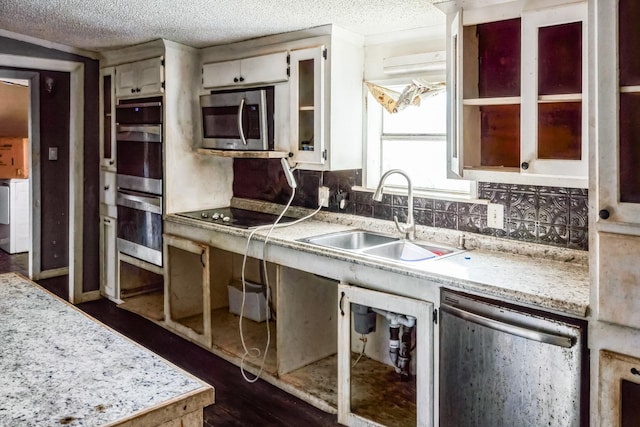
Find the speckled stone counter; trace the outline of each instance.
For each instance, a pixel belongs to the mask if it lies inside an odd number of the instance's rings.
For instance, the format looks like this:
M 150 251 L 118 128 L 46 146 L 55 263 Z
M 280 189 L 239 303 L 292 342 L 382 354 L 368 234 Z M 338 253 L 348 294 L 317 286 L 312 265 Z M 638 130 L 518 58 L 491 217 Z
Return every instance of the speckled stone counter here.
M 103 325 L 19 275 L 11 273 L 0 276 L 0 385 L 0 426 L 90 426 L 109 425 L 146 426 L 167 425 L 202 425 L 202 407 L 213 403 L 213 388 Z
M 310 220 L 288 227 L 275 229 L 270 235 L 265 259 L 338 280 L 347 280 L 364 276 L 367 271 L 373 289 L 419 298 L 415 291 L 422 291 L 414 282 L 437 288 L 442 287 L 469 292 L 535 308 L 582 318 L 588 315 L 590 289 L 589 285 L 588 256 L 586 252 L 518 242 L 425 227 L 418 227 L 418 239 L 456 247 L 463 236 L 467 251 L 445 258 L 413 264 L 392 262 L 305 243 L 302 239 L 327 233 L 353 229 L 365 229 L 398 235 L 392 223 L 373 219 L 364 219 L 351 215 L 339 215 L 322 212 Z M 168 215 L 165 230 L 226 250 L 242 254 L 251 231 Z M 241 203 L 235 207 L 279 213 L 278 209 L 258 203 Z M 268 233 L 267 229 L 256 232 L 253 238 L 259 248 Z M 309 211 L 292 209 L 287 215 L 300 216 Z M 438 289 L 425 296 L 435 303 Z M 264 251 L 254 249 L 251 255 L 261 258 Z M 377 284 L 375 274 L 381 278 Z M 298 259 L 289 263 L 292 256 Z

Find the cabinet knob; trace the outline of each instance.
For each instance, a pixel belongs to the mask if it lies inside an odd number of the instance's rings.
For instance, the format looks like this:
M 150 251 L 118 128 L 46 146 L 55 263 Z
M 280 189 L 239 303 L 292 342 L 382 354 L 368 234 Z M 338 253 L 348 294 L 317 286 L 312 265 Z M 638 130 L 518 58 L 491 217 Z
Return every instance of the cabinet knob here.
M 243 82 L 245 80 L 244 77 L 240 77 L 239 80 L 241 82 Z
M 131 93 L 135 93 L 135 88 L 132 88 L 131 91 Z
M 113 165 L 115 163 L 114 160 L 110 160 L 112 161 L 109 161 L 109 165 Z
M 523 162 L 521 163 L 521 167 L 523 170 L 527 170 L 529 167 L 529 163 L 527 162 Z
M 108 191 L 110 187 L 111 186 L 108 185 L 104 186 L 104 188 L 105 192 L 107 189 Z
M 599 212 L 599 217 L 604 220 L 608 219 L 610 217 L 610 213 L 609 210 L 605 209 L 601 209 Z
M 142 90 L 140 88 L 136 88 L 136 92 L 140 93 L 139 92 Z
M 640 371 L 634 367 L 635 368 L 631 368 L 630 372 L 634 375 L 636 375 L 640 376 Z
M 240 80 L 237 78 L 238 77 L 234 78 L 234 82 L 236 83 Z

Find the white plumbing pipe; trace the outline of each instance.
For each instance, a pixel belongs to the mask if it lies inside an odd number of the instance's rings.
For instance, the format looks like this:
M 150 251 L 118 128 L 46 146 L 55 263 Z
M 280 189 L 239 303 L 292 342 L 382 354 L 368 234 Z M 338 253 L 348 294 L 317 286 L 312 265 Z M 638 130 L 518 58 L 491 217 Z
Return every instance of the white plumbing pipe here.
M 390 327 L 396 327 L 402 325 L 408 327 L 414 327 L 416 324 L 416 318 L 412 316 L 400 314 L 388 311 L 375 308 L 372 307 L 372 310 L 386 318 L 390 323 Z

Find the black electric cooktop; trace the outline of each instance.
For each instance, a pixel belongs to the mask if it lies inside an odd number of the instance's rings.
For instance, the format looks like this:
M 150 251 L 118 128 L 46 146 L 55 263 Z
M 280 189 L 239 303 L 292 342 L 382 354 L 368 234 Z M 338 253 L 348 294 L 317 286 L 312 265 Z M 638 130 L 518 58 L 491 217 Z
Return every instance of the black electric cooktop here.
M 271 214 L 236 208 L 226 207 L 222 208 L 207 209 L 181 213 L 177 213 L 176 215 L 198 220 L 205 222 L 231 226 L 248 229 L 260 226 L 269 225 L 274 223 L 278 217 L 278 215 Z M 283 216 L 278 223 L 287 223 L 295 220 L 295 218 Z

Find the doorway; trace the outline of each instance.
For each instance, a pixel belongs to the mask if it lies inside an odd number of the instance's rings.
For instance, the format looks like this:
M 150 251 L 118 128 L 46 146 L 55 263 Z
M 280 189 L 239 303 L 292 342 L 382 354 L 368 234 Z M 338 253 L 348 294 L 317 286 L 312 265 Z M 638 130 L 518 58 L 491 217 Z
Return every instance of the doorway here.
M 30 203 L 29 162 L 30 108 L 30 95 L 29 80 L 9 78 L 0 78 L 0 265 L 10 271 L 16 271 L 24 275 L 29 275 L 29 250 L 31 245 L 30 232 Z
M 29 277 L 33 280 L 38 280 L 68 275 L 68 300 L 74 304 L 96 297 L 90 292 L 84 293 L 82 283 L 83 199 L 83 141 L 82 137 L 84 92 L 83 94 L 84 64 L 76 62 L 6 55 L 0 54 L 0 66 L 13 67 L 9 69 L 0 69 L 0 77 L 29 80 L 30 96 L 29 138 L 30 142 L 29 158 L 30 178 L 30 229 L 31 239 L 29 251 Z M 42 162 L 55 159 L 56 155 L 66 156 L 68 167 L 64 174 L 66 213 L 55 220 L 63 227 L 65 244 L 61 249 L 64 253 L 64 266 L 57 266 L 53 263 L 43 263 L 42 242 L 42 206 L 43 198 L 41 181 Z M 39 98 L 41 84 L 48 84 L 40 81 L 40 74 L 49 72 L 65 74 L 67 84 L 57 88 L 68 97 L 68 107 L 67 134 L 60 142 L 67 148 L 62 153 L 49 149 L 43 154 L 40 148 L 41 137 L 40 130 L 40 103 L 46 101 Z M 58 240 L 47 243 L 59 244 Z M 46 196 L 55 198 L 55 193 Z

